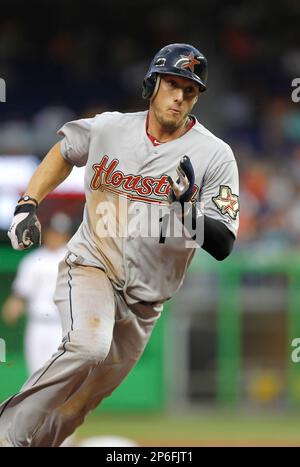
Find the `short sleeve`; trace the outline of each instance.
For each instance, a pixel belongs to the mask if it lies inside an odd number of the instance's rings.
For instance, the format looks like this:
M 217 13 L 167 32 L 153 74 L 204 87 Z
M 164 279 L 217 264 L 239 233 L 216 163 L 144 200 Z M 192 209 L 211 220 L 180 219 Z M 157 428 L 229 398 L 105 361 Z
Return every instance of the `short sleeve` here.
M 87 119 L 82 119 L 69 122 L 65 124 L 59 129 L 57 133 L 64 136 L 60 143 L 61 151 L 62 154 L 65 159 L 72 164 L 79 167 L 86 165 L 88 157 L 90 140 L 90 135 L 92 123 L 95 118 L 89 118 Z
M 239 181 L 237 164 L 235 160 L 230 160 L 219 165 L 206 174 L 200 194 L 200 200 L 203 204 L 204 214 L 210 217 L 220 221 L 226 225 L 227 227 L 234 235 L 236 238 L 239 224 Z

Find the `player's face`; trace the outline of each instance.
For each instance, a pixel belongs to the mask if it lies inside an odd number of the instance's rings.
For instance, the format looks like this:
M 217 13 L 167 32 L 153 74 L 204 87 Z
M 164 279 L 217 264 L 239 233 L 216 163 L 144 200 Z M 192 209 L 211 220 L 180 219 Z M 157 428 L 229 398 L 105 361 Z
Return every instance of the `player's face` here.
M 174 131 L 184 125 L 189 114 L 197 101 L 199 93 L 199 86 L 192 80 L 173 75 L 164 74 L 159 76 L 161 79 L 158 91 L 151 104 L 152 109 L 158 122 L 161 126 L 169 131 Z

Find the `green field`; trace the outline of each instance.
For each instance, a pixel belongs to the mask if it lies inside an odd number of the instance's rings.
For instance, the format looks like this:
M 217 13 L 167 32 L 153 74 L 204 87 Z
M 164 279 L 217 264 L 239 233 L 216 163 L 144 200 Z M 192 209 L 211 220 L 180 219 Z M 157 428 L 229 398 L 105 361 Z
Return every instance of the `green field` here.
M 227 412 L 198 412 L 191 415 L 173 416 L 167 415 L 163 416 L 157 415 L 142 414 L 130 416 L 124 414 L 120 416 L 104 414 L 90 415 L 76 433 L 77 440 L 94 436 L 121 436 L 135 440 L 141 446 L 268 446 L 300 446 L 300 429 L 299 414 L 261 414 L 239 413 L 231 414 Z

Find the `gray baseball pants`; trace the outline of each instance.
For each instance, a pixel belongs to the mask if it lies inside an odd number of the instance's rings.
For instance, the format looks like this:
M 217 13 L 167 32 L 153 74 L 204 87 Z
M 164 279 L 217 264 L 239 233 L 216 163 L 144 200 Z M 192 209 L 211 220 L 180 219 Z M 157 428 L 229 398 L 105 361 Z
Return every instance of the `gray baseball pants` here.
M 117 388 L 133 367 L 141 356 L 163 306 L 144 303 L 139 303 L 129 307 L 120 293 L 115 290 L 105 273 L 98 268 L 74 264 L 68 255 L 60 264 L 54 300 L 60 312 L 64 337 L 58 350 L 44 366 L 32 375 L 18 393 L 0 405 L 0 446 L 29 447 L 47 446 L 52 447 L 59 446 L 83 422 L 86 415 Z

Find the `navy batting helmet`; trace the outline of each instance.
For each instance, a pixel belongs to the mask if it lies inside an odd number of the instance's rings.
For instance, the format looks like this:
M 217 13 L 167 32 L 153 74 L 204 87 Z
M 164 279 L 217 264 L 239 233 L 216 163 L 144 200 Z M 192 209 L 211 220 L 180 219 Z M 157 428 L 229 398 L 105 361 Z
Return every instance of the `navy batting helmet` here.
M 158 74 L 170 74 L 188 78 L 198 83 L 201 92 L 206 91 L 207 73 L 208 75 L 207 65 L 208 67 L 207 60 L 203 54 L 193 46 L 186 44 L 171 44 L 162 48 L 155 56 L 151 63 L 143 82 L 143 89 L 142 94 L 143 98 L 148 99 L 153 96 Z

